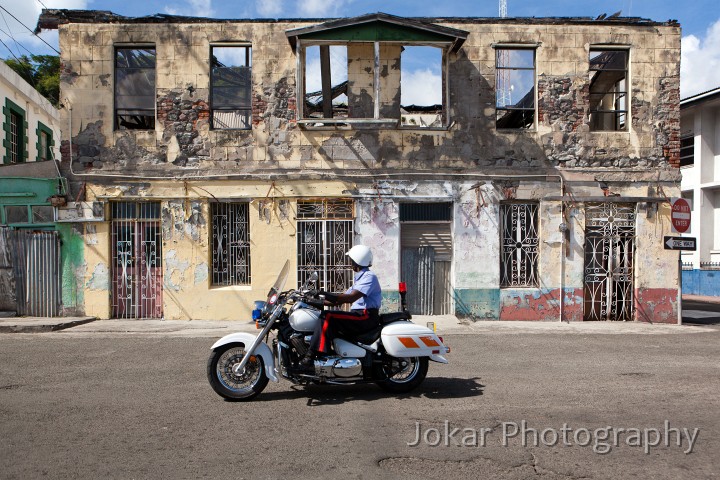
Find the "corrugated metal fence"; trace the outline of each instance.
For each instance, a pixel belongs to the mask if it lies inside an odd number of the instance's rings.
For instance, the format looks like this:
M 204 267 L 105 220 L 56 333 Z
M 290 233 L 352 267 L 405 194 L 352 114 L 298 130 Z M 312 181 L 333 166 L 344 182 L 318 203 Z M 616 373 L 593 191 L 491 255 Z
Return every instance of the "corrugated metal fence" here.
M 61 287 L 60 242 L 57 232 L 43 232 L 19 230 L 9 230 L 3 229 L 2 234 L 3 239 L 0 244 L 4 243 L 6 250 L 9 250 L 15 286 L 16 311 L 19 316 L 34 316 L 51 317 L 59 315 L 61 299 Z
M 5 227 L 0 227 L 0 311 L 16 311 L 15 287 L 14 276 L 10 251 L 9 230 Z

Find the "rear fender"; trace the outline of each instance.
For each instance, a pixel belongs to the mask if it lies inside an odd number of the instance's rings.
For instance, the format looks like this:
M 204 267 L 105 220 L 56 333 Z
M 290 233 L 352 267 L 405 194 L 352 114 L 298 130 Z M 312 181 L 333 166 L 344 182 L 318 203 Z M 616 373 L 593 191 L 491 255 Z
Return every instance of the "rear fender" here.
M 274 357 L 270 348 L 263 342 L 258 343 L 258 345 L 254 353 L 262 358 L 265 369 L 265 373 L 270 380 L 277 383 L 279 380 L 275 373 L 275 364 Z M 249 347 L 258 336 L 243 332 L 238 332 L 224 336 L 216 342 L 211 348 L 213 350 L 222 346 L 234 343 L 239 343 Z

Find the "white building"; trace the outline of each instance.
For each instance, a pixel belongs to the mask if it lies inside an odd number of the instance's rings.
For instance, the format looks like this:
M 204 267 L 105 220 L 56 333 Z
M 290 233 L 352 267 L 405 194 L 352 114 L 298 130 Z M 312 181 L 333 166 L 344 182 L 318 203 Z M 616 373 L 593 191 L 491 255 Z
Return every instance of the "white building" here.
M 720 268 L 720 87 L 681 100 L 681 160 L 682 182 L 681 187 L 683 197 L 693 202 L 691 229 L 685 235 L 697 238 L 697 250 L 693 252 L 683 252 L 682 258 L 684 266 L 683 283 L 683 293 L 688 294 L 720 296 Z
M 42 161 L 59 158 L 60 118 L 58 110 L 19 75 L 3 62 L 0 62 L 0 100 L 2 107 L 2 145 L 0 149 L 0 164 L 5 165 Z

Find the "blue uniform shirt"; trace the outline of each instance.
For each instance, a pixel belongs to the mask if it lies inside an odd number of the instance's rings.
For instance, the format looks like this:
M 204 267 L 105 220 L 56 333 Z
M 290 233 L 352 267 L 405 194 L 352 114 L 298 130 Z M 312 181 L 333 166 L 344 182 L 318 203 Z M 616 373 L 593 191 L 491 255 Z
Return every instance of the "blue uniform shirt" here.
M 377 277 L 374 272 L 370 271 L 366 266 L 362 269 L 354 274 L 354 283 L 346 293 L 350 293 L 353 289 L 360 292 L 364 295 L 351 305 L 351 310 L 380 309 L 382 298 L 381 288 Z

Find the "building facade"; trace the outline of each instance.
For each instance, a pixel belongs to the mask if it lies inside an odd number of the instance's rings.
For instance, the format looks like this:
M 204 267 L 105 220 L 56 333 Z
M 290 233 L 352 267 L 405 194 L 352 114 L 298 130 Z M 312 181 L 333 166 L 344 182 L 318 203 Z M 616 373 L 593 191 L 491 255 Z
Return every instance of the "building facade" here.
M 720 296 L 720 226 L 720 170 L 715 166 L 720 158 L 720 87 L 682 100 L 680 104 L 681 112 L 681 149 L 682 197 L 692 202 L 691 228 L 685 234 L 696 239 L 697 250 L 693 252 L 683 252 L 682 292 L 686 294 L 709 296 Z
M 92 222 L 83 220 L 85 273 L 77 280 L 84 290 L 85 314 L 101 317 L 157 317 L 187 319 L 248 319 L 254 300 L 262 299 L 286 260 L 291 261 L 293 285 L 318 270 L 320 288 L 337 291 L 348 287 L 352 277 L 344 252 L 357 242 L 372 248 L 387 311 L 398 308 L 398 281 L 406 281 L 411 311 L 417 314 L 455 314 L 473 319 L 677 321 L 678 253 L 663 250 L 662 236 L 670 230 L 668 197 L 679 194 L 679 25 L 639 19 L 561 19 L 403 18 L 382 14 L 335 20 L 222 20 L 161 16 L 128 19 L 108 12 L 44 10 L 37 28 L 59 30 L 62 65 L 61 86 L 69 132 L 63 139 L 63 166 L 72 194 L 96 213 Z M 405 67 L 419 58 L 439 73 L 425 88 L 435 90 L 437 100 L 418 106 L 405 98 L 411 79 Z
M 2 107 L 2 145 L 0 149 L 0 311 L 13 312 L 20 315 L 49 316 L 75 313 L 79 303 L 78 294 L 82 295 L 82 288 L 77 279 L 77 268 L 81 268 L 83 244 L 82 233 L 69 224 L 57 224 L 56 219 L 56 207 L 67 200 L 68 186 L 59 169 L 61 131 L 59 111 L 20 76 L 4 63 L 0 61 L 0 103 Z M 63 277 L 69 282 L 62 284 Z

